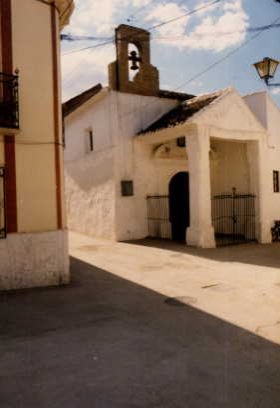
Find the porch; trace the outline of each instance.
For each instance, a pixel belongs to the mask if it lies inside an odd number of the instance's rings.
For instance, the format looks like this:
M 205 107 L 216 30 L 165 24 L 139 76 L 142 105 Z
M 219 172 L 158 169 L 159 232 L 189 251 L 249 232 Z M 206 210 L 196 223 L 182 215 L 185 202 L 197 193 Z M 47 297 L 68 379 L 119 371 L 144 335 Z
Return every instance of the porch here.
M 267 203 L 263 188 L 262 169 L 265 153 L 264 141 L 267 135 L 248 107 L 236 92 L 230 90 L 223 93 L 194 98 L 194 102 L 188 101 L 181 107 L 167 115 L 138 136 L 138 142 L 151 146 L 162 161 L 170 161 L 175 158 L 174 142 L 185 139 L 185 146 L 182 150 L 182 159 L 180 167 L 174 160 L 174 166 L 164 190 L 160 191 L 156 188 L 146 193 L 149 236 L 174 239 L 172 214 L 174 214 L 171 203 L 170 186 L 174 177 L 181 172 L 187 173 L 188 181 L 185 185 L 185 198 L 183 192 L 177 200 L 177 206 L 181 212 L 182 207 L 181 203 L 185 199 L 185 221 L 182 215 L 178 223 L 185 226 L 185 232 L 182 240 L 186 241 L 188 245 L 206 248 L 211 248 L 217 245 L 245 242 L 256 240 L 262 243 L 271 242 L 270 225 L 265 221 L 267 208 Z M 179 118 L 178 122 L 174 124 L 174 117 Z

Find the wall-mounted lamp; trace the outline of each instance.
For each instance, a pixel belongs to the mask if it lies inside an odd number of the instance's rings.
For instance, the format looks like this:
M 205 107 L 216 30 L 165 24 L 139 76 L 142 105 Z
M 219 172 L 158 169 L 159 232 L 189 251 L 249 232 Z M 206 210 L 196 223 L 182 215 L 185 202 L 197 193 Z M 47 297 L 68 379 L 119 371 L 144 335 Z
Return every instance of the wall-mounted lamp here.
M 256 69 L 259 76 L 262 80 L 264 80 L 267 86 L 280 86 L 280 83 L 272 83 L 268 82 L 274 77 L 276 71 L 279 64 L 279 61 L 267 57 L 263 59 L 263 60 L 253 64 Z

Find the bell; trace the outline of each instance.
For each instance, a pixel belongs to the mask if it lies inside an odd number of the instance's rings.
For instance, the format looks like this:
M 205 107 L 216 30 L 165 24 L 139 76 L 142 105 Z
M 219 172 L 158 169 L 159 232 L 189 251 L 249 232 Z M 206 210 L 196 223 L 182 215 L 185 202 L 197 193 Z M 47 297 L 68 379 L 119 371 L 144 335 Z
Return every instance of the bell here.
M 138 70 L 139 68 L 139 66 L 138 66 L 136 61 L 133 61 L 131 66 L 130 69 L 133 70 Z
M 129 58 L 130 61 L 132 61 L 132 64 L 130 68 L 132 70 L 137 70 L 139 69 L 139 65 L 137 65 L 137 63 L 140 59 L 137 56 L 137 55 L 136 51 L 131 51 Z

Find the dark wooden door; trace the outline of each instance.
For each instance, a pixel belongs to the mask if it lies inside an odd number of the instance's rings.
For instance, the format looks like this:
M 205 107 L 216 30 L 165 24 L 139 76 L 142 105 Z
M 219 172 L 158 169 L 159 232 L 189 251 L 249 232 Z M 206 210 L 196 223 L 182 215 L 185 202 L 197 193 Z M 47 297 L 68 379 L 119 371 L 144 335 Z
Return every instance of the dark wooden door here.
M 186 229 L 190 223 L 189 196 L 189 174 L 186 172 L 178 172 L 171 180 L 169 186 L 169 216 L 172 227 L 172 239 L 178 241 L 185 241 L 186 235 Z

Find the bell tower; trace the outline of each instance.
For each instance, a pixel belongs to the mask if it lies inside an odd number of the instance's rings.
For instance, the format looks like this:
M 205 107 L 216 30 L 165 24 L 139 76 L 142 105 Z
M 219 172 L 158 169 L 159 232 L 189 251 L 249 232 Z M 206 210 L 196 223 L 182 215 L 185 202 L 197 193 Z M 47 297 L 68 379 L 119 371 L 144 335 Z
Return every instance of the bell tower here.
M 109 85 L 111 89 L 123 92 L 149 96 L 158 96 L 159 90 L 159 71 L 150 62 L 150 33 L 145 30 L 127 25 L 122 25 L 116 27 L 115 36 L 117 60 L 109 65 Z M 132 79 L 132 73 L 135 73 Z

